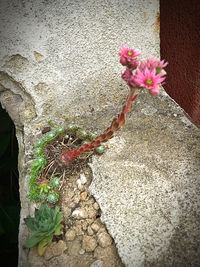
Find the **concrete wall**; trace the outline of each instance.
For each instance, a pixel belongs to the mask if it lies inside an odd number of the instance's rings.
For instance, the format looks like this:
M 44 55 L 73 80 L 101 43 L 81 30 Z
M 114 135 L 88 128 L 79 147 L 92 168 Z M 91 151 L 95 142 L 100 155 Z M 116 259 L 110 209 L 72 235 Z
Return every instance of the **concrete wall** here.
M 148 1 L 130 0 L 126 1 L 114 0 L 109 1 L 103 0 L 97 1 L 87 0 L 65 1 L 67 0 L 53 1 L 25 0 L 20 1 L 14 0 L 1 0 L 0 5 L 0 98 L 2 106 L 7 109 L 16 126 L 19 145 L 19 162 L 21 205 L 21 219 L 19 239 L 19 266 L 26 266 L 26 255 L 22 248 L 27 235 L 23 219 L 34 209 L 27 200 L 26 196 L 28 188 L 28 181 L 27 168 L 31 162 L 33 143 L 36 139 L 42 126 L 50 119 L 57 123 L 64 123 L 66 116 L 70 121 L 74 121 L 88 125 L 98 130 L 105 127 L 105 121 L 110 119 L 116 111 L 115 105 L 126 97 L 127 88 L 120 76 L 122 68 L 119 63 L 118 51 L 121 45 L 126 44 L 143 52 L 143 56 L 159 56 L 159 30 L 158 19 L 159 5 L 158 0 Z M 107 112 L 108 106 L 111 111 L 113 106 L 113 111 Z
M 2 70 L 18 83 L 23 85 L 35 104 L 35 115 L 41 117 L 46 115 L 59 117 L 79 115 L 83 112 L 90 112 L 94 109 L 98 110 L 107 105 L 114 104 L 123 92 L 124 85 L 120 78 L 120 67 L 118 53 L 121 44 L 127 44 L 143 51 L 144 55 L 159 56 L 159 42 L 158 27 L 156 23 L 156 16 L 158 12 L 158 1 L 100 1 L 69 1 L 16 1 L 12 0 L 8 1 L 2 0 L 1 5 L 1 50 L 0 54 Z M 59 104 L 59 109 L 54 108 Z

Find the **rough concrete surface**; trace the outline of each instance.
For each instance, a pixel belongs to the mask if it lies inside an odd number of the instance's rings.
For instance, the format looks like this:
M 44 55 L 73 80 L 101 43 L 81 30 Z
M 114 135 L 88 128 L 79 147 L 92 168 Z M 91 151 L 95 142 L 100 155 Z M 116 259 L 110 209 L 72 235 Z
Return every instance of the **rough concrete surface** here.
M 127 267 L 148 266 L 200 266 L 200 170 L 200 131 L 187 120 L 180 108 L 165 95 L 153 98 L 145 94 L 140 96 L 132 114 L 123 130 L 110 142 L 111 148 L 101 157 L 95 157 L 91 165 L 93 172 L 94 178 L 89 190 L 99 203 L 102 213 L 101 217 L 115 241 L 122 260 Z
M 33 206 L 26 198 L 28 191 L 28 168 L 31 163 L 33 145 L 42 129 L 50 118 L 55 123 L 63 125 L 73 121 L 81 125 L 99 132 L 105 128 L 120 109 L 122 102 L 126 97 L 128 89 L 119 75 L 124 68 L 119 63 L 118 50 L 123 43 L 142 51 L 143 57 L 159 55 L 159 1 L 116 0 L 106 1 L 78 0 L 74 1 L 64 0 L 55 1 L 23 0 L 0 0 L 0 100 L 15 123 L 19 147 L 19 158 L 21 213 L 19 240 L 19 267 L 27 266 L 27 251 L 22 248 L 28 234 L 23 219 L 33 212 Z M 199 228 L 198 221 L 198 197 L 199 159 L 198 130 L 193 126 L 180 114 L 181 112 L 166 96 L 155 98 L 142 94 L 137 101 L 137 105 L 127 124 L 111 142 L 111 147 L 102 158 L 94 158 L 91 166 L 94 174 L 94 181 L 91 187 L 91 191 L 99 202 L 102 210 L 102 217 L 115 241 L 122 259 L 127 266 L 179 266 L 196 266 Z

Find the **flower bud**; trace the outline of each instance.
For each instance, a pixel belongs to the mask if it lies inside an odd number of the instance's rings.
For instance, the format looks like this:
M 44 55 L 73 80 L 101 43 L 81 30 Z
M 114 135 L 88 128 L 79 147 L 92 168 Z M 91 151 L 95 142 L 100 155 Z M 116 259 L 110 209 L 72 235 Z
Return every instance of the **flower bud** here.
M 127 58 L 123 56 L 121 56 L 120 59 L 120 63 L 124 66 L 126 66 L 128 62 Z
M 152 88 L 151 90 L 151 94 L 154 95 L 158 95 L 159 93 L 159 87 L 155 87 L 157 88 Z

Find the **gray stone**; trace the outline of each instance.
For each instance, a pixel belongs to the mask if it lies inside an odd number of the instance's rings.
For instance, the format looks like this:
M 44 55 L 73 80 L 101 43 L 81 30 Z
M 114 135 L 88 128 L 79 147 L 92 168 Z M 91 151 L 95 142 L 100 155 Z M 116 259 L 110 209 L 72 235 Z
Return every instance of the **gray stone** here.
M 136 266 L 195 266 L 200 265 L 199 251 L 200 233 L 200 211 L 199 207 L 200 199 L 200 142 L 200 131 L 186 119 L 181 110 L 164 92 L 160 97 L 152 97 L 147 94 L 141 94 L 127 123 L 123 130 L 114 138 L 110 142 L 110 149 L 101 157 L 95 157 L 90 165 L 93 171 L 94 178 L 90 187 L 90 193 L 94 195 L 100 206 L 102 213 L 101 217 L 111 235 L 114 239 L 123 262 L 129 267 Z
M 101 267 L 103 263 L 103 261 L 99 260 L 97 260 L 93 262 L 90 266 L 91 267 Z

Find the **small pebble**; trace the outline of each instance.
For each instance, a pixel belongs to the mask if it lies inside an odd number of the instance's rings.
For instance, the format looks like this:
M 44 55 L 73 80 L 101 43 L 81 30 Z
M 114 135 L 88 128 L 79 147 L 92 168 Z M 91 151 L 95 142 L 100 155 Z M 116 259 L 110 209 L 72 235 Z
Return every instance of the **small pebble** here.
M 81 225 L 76 225 L 74 228 L 74 229 L 76 233 L 76 235 L 80 236 L 84 234 L 84 231 L 83 233 Z
M 98 235 L 98 242 L 100 246 L 104 248 L 110 246 L 112 243 L 112 239 L 108 233 L 104 232 L 103 232 L 99 234 Z
M 82 248 L 79 252 L 80 255 L 83 255 L 85 252 L 84 248 L 83 250 Z
M 81 192 L 84 188 L 85 187 L 81 184 L 78 184 L 78 188 Z
M 99 260 L 97 260 L 93 262 L 90 266 L 91 267 L 101 267 L 103 265 L 103 261 Z
M 84 218 L 85 216 L 84 215 L 84 211 L 83 210 L 79 210 L 77 209 L 72 212 L 72 216 L 76 218 Z
M 80 174 L 80 178 L 81 184 L 83 184 L 87 183 L 87 179 L 85 175 L 86 174 Z
M 87 231 L 89 236 L 93 235 L 94 233 L 94 232 L 91 227 L 92 226 L 88 226 L 88 227 Z
M 100 209 L 99 208 L 99 206 L 97 202 L 96 201 L 93 205 L 93 208 L 96 210 Z
M 82 247 L 85 251 L 90 252 L 94 251 L 97 246 L 97 242 L 96 241 L 93 237 L 89 236 L 84 236 L 82 242 Z
M 86 192 L 82 192 L 80 195 L 80 199 L 84 201 L 85 199 L 86 201 L 87 196 L 87 192 L 85 191 Z
M 65 235 L 67 241 L 71 241 L 74 240 L 74 239 L 76 235 L 75 231 L 71 229 L 72 230 L 67 231 Z
M 95 223 L 94 222 L 91 226 L 92 230 L 96 232 L 98 232 L 98 231 L 100 228 L 99 224 Z
M 81 179 L 77 179 L 77 185 L 81 185 Z

